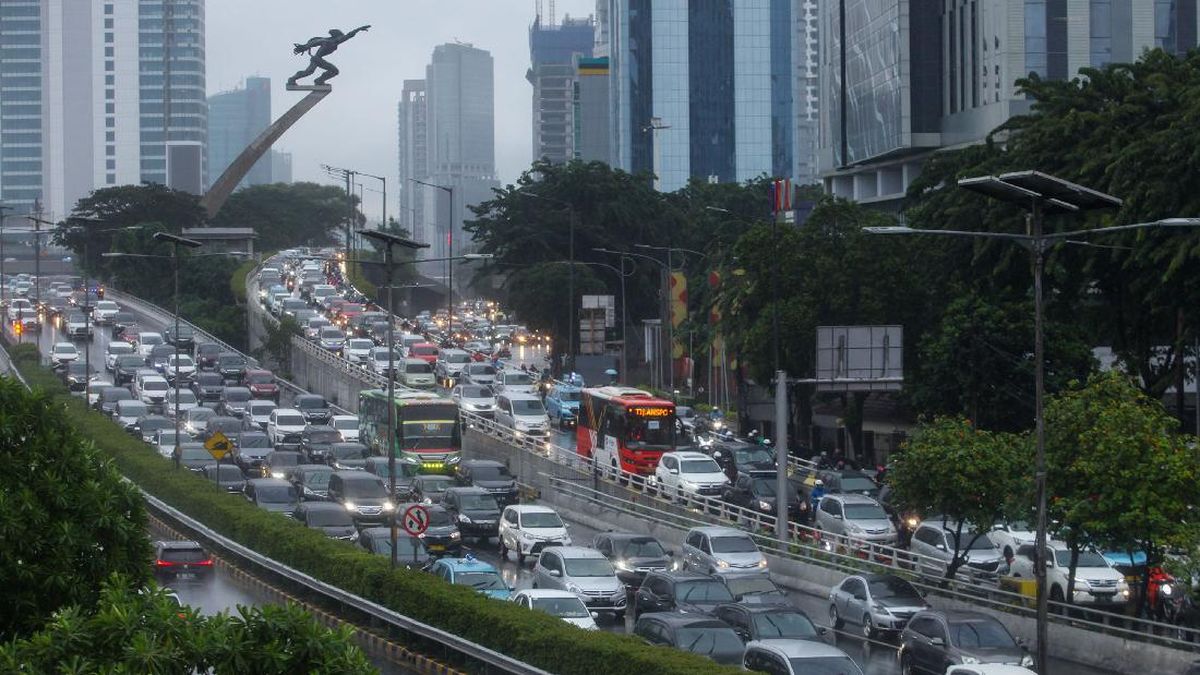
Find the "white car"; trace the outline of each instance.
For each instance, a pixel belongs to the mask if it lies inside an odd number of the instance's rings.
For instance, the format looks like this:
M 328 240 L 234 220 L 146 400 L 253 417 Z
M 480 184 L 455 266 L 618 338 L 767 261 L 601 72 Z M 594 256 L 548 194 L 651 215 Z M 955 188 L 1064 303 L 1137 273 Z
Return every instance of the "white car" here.
M 333 415 L 330 423 L 333 428 L 338 431 L 342 438 L 342 442 L 358 442 L 360 433 L 359 428 L 359 418 L 355 415 Z
M 117 359 L 121 356 L 134 354 L 136 349 L 130 344 L 122 340 L 114 340 L 107 345 L 105 351 L 105 368 L 110 371 L 115 371 L 117 364 Z
M 30 300 L 23 298 L 13 298 L 9 300 L 7 313 L 9 320 L 13 321 L 19 317 L 21 310 L 34 308 Z
M 94 305 L 93 312 L 93 321 L 96 325 L 111 323 L 116 315 L 120 310 L 119 306 L 116 302 L 108 300 L 103 300 L 98 302 Z
M 155 332 L 139 332 L 137 336 L 138 354 L 144 358 L 148 358 L 152 350 L 155 346 L 165 344 L 165 340 L 161 333 Z
M 178 391 L 178 404 L 179 414 L 182 416 L 186 415 L 187 411 L 200 406 L 194 390 L 181 388 Z M 176 389 L 173 387 L 167 390 L 163 405 L 163 412 L 165 416 L 173 417 L 175 413 Z
M 664 453 L 661 457 L 653 475 L 655 485 L 664 497 L 684 501 L 691 500 L 703 497 L 717 499 L 729 483 L 729 479 L 718 464 L 709 456 L 698 452 L 685 451 Z
M 262 430 L 266 429 L 271 413 L 279 407 L 275 402 L 270 400 L 255 399 L 248 402 L 246 414 L 253 426 Z
M 532 395 L 536 394 L 536 386 L 532 378 L 526 373 L 520 370 L 502 369 L 496 375 L 494 388 L 498 394 L 507 394 L 522 393 Z
M 383 376 L 387 376 L 389 372 L 389 351 L 387 347 L 376 347 L 370 351 L 368 362 L 372 370 L 377 374 Z M 403 364 L 404 358 L 398 353 L 394 353 L 390 358 L 393 369 Z
M 100 392 L 105 388 L 115 386 L 110 378 L 100 375 L 94 375 L 89 379 L 88 404 L 89 408 L 94 407 L 100 398 Z
M 988 537 L 1001 549 L 1006 560 L 1011 560 L 1020 546 L 1034 544 L 1036 539 L 1036 532 L 1029 524 L 1023 521 L 1014 521 L 995 525 L 992 531 L 988 533 Z
M 168 379 L 173 380 L 178 376 L 185 380 L 189 379 L 195 375 L 196 371 L 196 366 L 192 357 L 186 354 L 172 354 L 167 357 L 167 361 L 164 367 L 164 374 Z
M 538 556 L 546 546 L 570 546 L 572 542 L 566 525 L 552 508 L 538 505 L 510 505 L 505 508 L 501 517 L 498 530 L 501 557 L 506 559 L 509 551 L 516 552 L 519 562 L 523 562 L 527 556 Z
M 78 360 L 80 355 L 78 350 L 71 342 L 60 342 L 54 344 L 51 350 L 50 359 L 53 364 L 66 364 Z
M 346 359 L 354 363 L 361 364 L 366 364 L 372 350 L 376 347 L 374 341 L 369 339 L 357 338 L 347 340 L 343 348 L 343 354 Z
M 174 449 L 176 436 L 176 432 L 174 428 L 164 428 L 156 431 L 153 441 L 154 446 L 161 455 L 168 458 L 172 457 Z M 180 439 L 182 443 L 185 439 Z
M 413 358 L 406 358 L 397 367 L 399 374 L 398 381 L 405 386 L 414 388 L 431 389 L 437 385 L 436 380 L 432 366 L 426 360 Z
M 306 426 L 304 415 L 299 410 L 291 408 L 278 408 L 270 413 L 267 424 L 266 432 L 273 446 L 285 443 L 299 445 L 299 440 Z
M 525 589 L 514 593 L 509 600 L 523 607 L 533 610 L 542 611 L 586 630 L 599 630 L 592 614 L 576 594 L 561 590 L 537 589 Z
M 152 409 L 160 409 L 163 405 L 169 391 L 173 391 L 169 382 L 163 377 L 155 375 L 141 378 L 138 379 L 137 394 L 139 399 Z
M 1079 553 L 1076 567 L 1073 603 L 1079 605 L 1108 606 L 1123 606 L 1129 599 L 1130 589 L 1123 573 L 1113 568 L 1104 556 L 1093 550 L 1084 550 Z M 1049 588 L 1049 599 L 1054 602 L 1066 602 L 1066 590 L 1068 586 L 1071 551 L 1062 541 L 1050 541 L 1046 543 L 1049 551 L 1046 562 L 1046 582 Z M 1029 544 L 1018 547 L 1010 566 L 1010 576 L 1029 579 L 1034 578 L 1034 563 L 1035 545 Z

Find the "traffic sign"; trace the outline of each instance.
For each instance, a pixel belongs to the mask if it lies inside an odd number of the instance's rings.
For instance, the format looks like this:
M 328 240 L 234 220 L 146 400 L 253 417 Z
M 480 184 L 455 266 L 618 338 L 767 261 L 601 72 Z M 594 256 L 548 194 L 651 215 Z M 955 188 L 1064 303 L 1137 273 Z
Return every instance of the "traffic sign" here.
M 233 445 L 229 438 L 219 431 L 216 431 L 204 444 L 205 448 L 218 462 L 233 451 Z
M 426 531 L 429 523 L 429 513 L 427 508 L 422 505 L 413 505 L 406 510 L 403 516 L 402 526 L 405 531 L 412 536 L 418 536 Z

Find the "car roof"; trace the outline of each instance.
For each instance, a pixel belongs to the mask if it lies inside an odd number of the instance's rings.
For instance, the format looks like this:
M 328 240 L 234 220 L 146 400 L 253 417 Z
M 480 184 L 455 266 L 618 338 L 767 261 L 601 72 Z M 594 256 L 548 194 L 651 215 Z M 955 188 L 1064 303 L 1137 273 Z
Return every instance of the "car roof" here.
M 988 614 L 979 611 L 967 610 L 924 610 L 913 616 L 925 616 L 939 618 L 943 619 L 948 622 L 978 621 L 997 620 Z
M 642 619 L 654 619 L 667 624 L 678 627 L 723 628 L 733 629 L 723 621 L 707 616 L 694 614 L 674 612 L 649 612 L 639 614 L 638 619 L 639 623 Z
M 287 413 L 291 413 L 297 415 L 302 415 L 301 411 L 297 409 L 293 408 L 281 408 L 277 407 L 274 412 L 280 414 Z
M 837 494 L 830 494 L 826 496 L 841 502 L 851 504 L 873 504 L 878 505 L 878 501 L 865 495 L 849 493 L 841 493 Z
M 844 651 L 835 646 L 813 640 L 791 639 L 773 639 L 765 641 L 752 641 L 746 644 L 746 650 L 754 648 L 779 654 L 789 659 L 794 658 L 807 658 L 848 657 Z
M 720 606 L 737 607 L 751 614 L 784 613 L 798 613 L 808 617 L 807 613 L 800 608 L 792 605 L 763 603 L 736 602 L 732 603 L 726 603 Z M 751 575 L 744 575 L 750 577 Z
M 160 548 L 166 549 L 189 550 L 203 550 L 203 547 L 197 542 L 189 540 L 160 540 L 157 543 Z
M 640 534 L 628 532 L 602 532 L 597 536 L 604 536 L 609 538 L 614 541 L 619 541 L 640 540 L 647 541 L 651 540 L 658 541 L 656 537 L 646 534 Z
M 514 595 L 524 595 L 528 597 L 537 599 L 548 598 L 565 599 L 578 597 L 576 594 L 568 591 L 553 589 L 539 589 L 530 588 L 517 591 Z
M 492 494 L 481 487 L 471 486 L 457 486 L 446 489 L 446 493 L 465 494 Z
M 253 478 L 246 481 L 247 485 L 251 485 L 257 487 L 267 487 L 271 486 L 292 487 L 291 483 L 284 479 L 269 477 L 265 477 L 261 478 Z
M 332 502 L 306 501 L 300 503 L 296 510 L 310 511 L 345 511 L 344 507 L 340 504 Z
M 714 583 L 721 583 L 719 580 L 712 576 L 690 571 L 680 570 L 655 570 L 648 573 L 650 575 L 656 575 L 674 581 L 691 581 L 695 580 L 710 581 Z
M 558 513 L 553 509 L 547 506 L 528 504 L 509 505 L 507 509 L 511 510 L 517 513 Z
M 681 459 L 693 460 L 702 459 L 712 459 L 709 455 L 700 452 L 692 451 L 676 451 L 678 452 L 666 453 Z
M 564 558 L 597 559 L 603 559 L 606 557 L 596 549 L 579 546 L 556 546 L 545 549 L 554 551 Z
M 712 536 L 750 536 L 745 531 L 729 527 L 719 526 L 702 526 L 693 528 L 688 532 L 700 532 Z
M 493 565 L 476 559 L 456 558 L 441 558 L 438 563 L 443 564 L 454 571 L 497 571 Z

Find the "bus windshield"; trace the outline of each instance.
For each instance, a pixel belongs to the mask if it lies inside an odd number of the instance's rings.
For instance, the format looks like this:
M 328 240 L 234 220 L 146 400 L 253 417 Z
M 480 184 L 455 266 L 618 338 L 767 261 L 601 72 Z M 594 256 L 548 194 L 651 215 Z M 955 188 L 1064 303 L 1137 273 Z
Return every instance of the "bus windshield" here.
M 639 449 L 654 446 L 673 446 L 675 438 L 674 433 L 673 414 L 669 408 L 661 408 L 638 406 L 631 406 L 626 410 L 625 423 L 625 439 L 628 446 L 632 449 Z

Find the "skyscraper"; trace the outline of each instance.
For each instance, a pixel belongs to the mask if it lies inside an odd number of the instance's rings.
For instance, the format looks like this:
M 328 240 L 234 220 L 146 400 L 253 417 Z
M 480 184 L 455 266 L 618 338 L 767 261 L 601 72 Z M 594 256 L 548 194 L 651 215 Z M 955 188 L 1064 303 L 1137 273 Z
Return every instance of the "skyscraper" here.
M 271 124 L 271 106 L 270 79 L 262 77 L 247 77 L 242 88 L 216 94 L 208 98 L 208 143 L 207 148 L 209 182 L 215 181 L 256 137 Z M 242 180 L 238 187 L 276 182 L 272 169 L 273 152 L 260 159 Z
M 4 0 L 0 14 L 0 199 L 22 211 L 29 211 L 37 201 L 51 218 L 66 216 L 77 200 L 98 187 L 151 181 L 199 193 L 205 184 L 204 149 L 207 136 L 207 102 L 205 97 L 204 0 L 112 0 L 89 2 L 70 0 Z
M 409 230 L 414 239 L 424 242 L 433 242 L 433 233 L 427 231 L 424 215 L 424 187 L 413 180 L 429 181 L 429 160 L 427 150 L 427 103 L 424 79 L 409 79 L 404 81 L 401 98 L 398 107 L 399 169 L 399 214 L 396 221 Z
M 594 25 L 591 19 L 571 19 L 568 15 L 558 26 L 542 24 L 542 17 L 538 16 L 529 31 L 531 65 L 525 78 L 532 84 L 533 159 L 546 159 L 554 163 L 563 163 L 575 157 L 575 58 L 591 56 L 594 42 Z
M 615 164 L 625 170 L 655 172 L 661 189 L 669 191 L 683 187 L 691 177 L 726 182 L 749 180 L 761 175 L 793 177 L 796 130 L 793 90 L 794 0 L 717 0 L 705 3 L 671 0 L 608 0 L 608 45 L 613 132 L 612 143 Z
M 1015 81 L 1031 72 L 1055 81 L 1074 77 L 1080 68 L 1135 60 L 1146 48 L 1161 47 L 1178 55 L 1197 45 L 1197 0 L 878 0 L 836 0 L 822 5 L 820 170 L 827 193 L 866 202 L 894 203 L 900 200 L 930 154 L 942 148 L 979 142 L 1011 116 L 1028 112 L 1030 104 L 1016 90 Z

